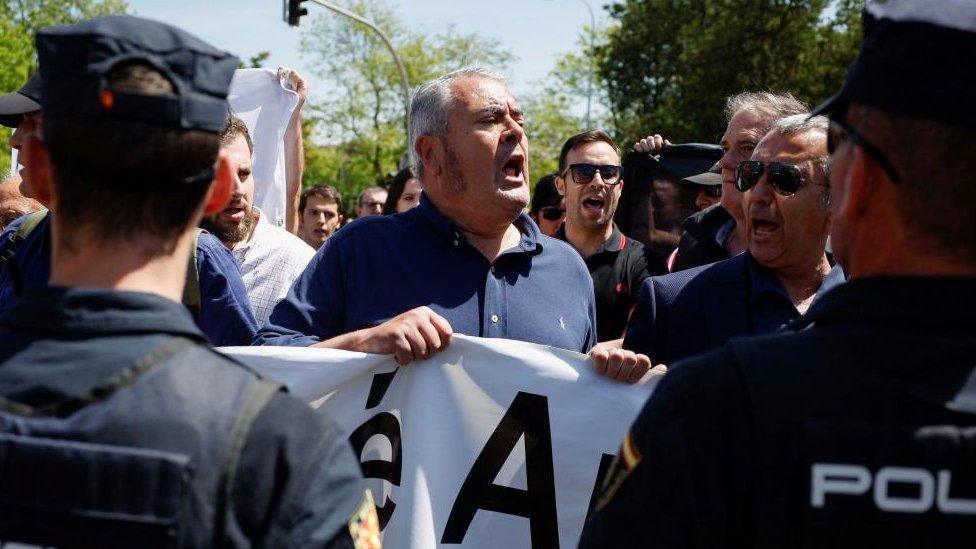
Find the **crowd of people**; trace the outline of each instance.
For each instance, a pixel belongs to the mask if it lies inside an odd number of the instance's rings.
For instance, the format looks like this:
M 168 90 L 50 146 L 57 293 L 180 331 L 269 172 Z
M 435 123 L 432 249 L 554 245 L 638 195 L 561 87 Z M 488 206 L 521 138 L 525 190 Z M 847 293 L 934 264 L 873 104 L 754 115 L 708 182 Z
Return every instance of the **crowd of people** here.
M 863 47 L 840 93 L 814 110 L 788 93 L 745 91 L 725 99 L 725 131 L 718 144 L 674 144 L 651 130 L 624 154 L 607 132 L 591 128 L 566 138 L 556 172 L 539 178 L 529 200 L 530 127 L 503 77 L 484 67 L 463 68 L 421 84 L 410 103 L 409 161 L 387 186 L 367 187 L 355 199 L 355 219 L 346 221 L 343 196 L 325 181 L 301 191 L 301 110 L 307 95 L 303 79 L 290 71 L 299 102 L 284 134 L 289 217 L 278 227 L 254 205 L 253 142 L 247 125 L 228 111 L 227 94 L 238 59 L 176 28 L 131 16 L 113 16 L 42 30 L 35 37 L 40 70 L 17 91 L 0 97 L 0 123 L 9 126 L 21 169 L 0 185 L 0 433 L 5 478 L 23 479 L 0 487 L 0 539 L 40 545 L 370 546 L 379 542 L 375 506 L 343 432 L 277 385 L 212 350 L 212 345 L 312 346 L 393 355 L 402 366 L 448 347 L 454 333 L 537 343 L 588 354 L 597 373 L 624 384 L 664 376 L 631 428 L 598 491 L 580 545 L 677 547 L 927 545 L 973 535 L 976 510 L 974 361 L 976 339 L 976 216 L 972 214 L 973 159 L 965 150 L 976 131 L 968 53 L 976 53 L 976 7 L 891 0 L 867 3 Z

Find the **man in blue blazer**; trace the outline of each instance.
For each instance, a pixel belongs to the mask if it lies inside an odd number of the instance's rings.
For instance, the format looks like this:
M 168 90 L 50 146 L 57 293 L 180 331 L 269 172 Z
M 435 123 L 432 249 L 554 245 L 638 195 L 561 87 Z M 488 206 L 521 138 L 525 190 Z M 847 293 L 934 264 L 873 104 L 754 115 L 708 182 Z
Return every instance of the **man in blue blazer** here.
M 724 261 L 668 275 L 648 278 L 644 283 L 624 341 L 624 348 L 648 355 L 654 362 L 665 364 L 718 347 L 732 337 L 770 332 L 802 314 L 817 296 L 843 281 L 843 274 L 838 267 L 832 274 L 824 249 L 829 230 L 829 196 L 826 141 L 827 121 L 822 116 L 808 120 L 806 115 L 796 115 L 777 120 L 753 152 L 752 160 L 741 162 L 736 171 L 736 186 L 744 192 L 743 207 L 749 244 L 749 251 Z

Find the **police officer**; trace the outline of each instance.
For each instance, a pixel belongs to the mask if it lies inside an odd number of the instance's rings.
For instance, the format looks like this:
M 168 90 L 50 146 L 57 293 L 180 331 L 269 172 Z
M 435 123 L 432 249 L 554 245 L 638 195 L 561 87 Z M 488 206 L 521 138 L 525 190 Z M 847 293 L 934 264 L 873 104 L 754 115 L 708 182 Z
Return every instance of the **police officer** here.
M 214 346 L 246 345 L 250 342 L 259 326 L 252 313 L 247 291 L 238 266 L 229 250 L 213 235 L 202 232 L 196 239 L 194 251 L 188 265 L 188 275 L 184 290 L 183 302 L 193 313 L 196 324 Z M 18 218 L 0 236 L 0 310 L 16 302 L 27 288 L 46 284 L 50 276 L 50 218 L 46 211 Z M 20 90 L 0 96 L 0 123 L 14 130 L 10 138 L 10 146 L 17 151 L 21 148 L 30 134 L 39 131 L 43 115 L 40 102 L 41 79 L 39 74 L 34 74 Z M 21 192 L 30 195 L 25 181 L 21 183 Z M 22 154 L 19 164 L 30 162 Z M 96 208 L 112 207 L 106 204 L 95 204 Z
M 0 540 L 50 546 L 347 546 L 378 541 L 375 508 L 362 483 L 355 458 L 339 429 L 273 383 L 212 350 L 180 301 L 194 230 L 202 214 L 220 211 L 230 197 L 233 165 L 219 151 L 218 135 L 228 109 L 225 95 L 239 60 L 171 26 L 127 16 L 115 16 L 40 31 L 36 40 L 42 78 L 43 134 L 32 133 L 23 150 L 33 194 L 53 204 L 51 286 L 30 288 L 0 319 Z
M 970 151 L 976 136 L 976 107 L 971 59 L 976 53 L 976 3 L 936 3 L 890 0 L 865 5 L 863 45 L 841 92 L 816 111 L 831 117 L 833 246 L 851 281 L 829 292 L 785 332 L 732 342 L 715 352 L 674 364 L 633 425 L 605 479 L 583 533 L 581 547 L 934 547 L 955 545 L 976 538 L 976 254 L 976 156 Z

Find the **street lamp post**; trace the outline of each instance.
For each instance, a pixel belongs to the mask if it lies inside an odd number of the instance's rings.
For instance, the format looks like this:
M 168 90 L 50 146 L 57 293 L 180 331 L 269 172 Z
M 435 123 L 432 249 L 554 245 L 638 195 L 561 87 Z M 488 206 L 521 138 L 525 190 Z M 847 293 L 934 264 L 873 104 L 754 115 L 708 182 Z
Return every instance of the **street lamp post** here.
M 579 0 L 585 5 L 589 12 L 591 23 L 589 32 L 590 52 L 589 58 L 590 72 L 588 80 L 587 95 L 586 124 L 587 128 L 591 128 L 591 108 L 593 88 L 593 82 L 595 78 L 595 69 L 593 52 L 595 47 L 594 35 L 596 26 L 594 13 L 589 3 L 585 0 Z
M 366 26 L 378 34 L 383 42 L 390 52 L 399 70 L 400 74 L 405 115 L 405 133 L 409 141 L 410 95 L 408 77 L 404 66 L 394 47 L 388 37 L 377 25 L 365 18 L 342 7 L 323 0 L 310 0 L 310 1 L 346 17 L 354 20 Z

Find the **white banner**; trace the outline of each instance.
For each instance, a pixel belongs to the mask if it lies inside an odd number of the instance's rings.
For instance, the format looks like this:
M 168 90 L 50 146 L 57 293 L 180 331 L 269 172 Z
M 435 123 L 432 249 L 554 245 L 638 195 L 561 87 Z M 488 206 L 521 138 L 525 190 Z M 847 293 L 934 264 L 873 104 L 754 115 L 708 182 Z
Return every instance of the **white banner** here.
M 311 348 L 245 347 L 221 349 L 261 372 L 285 383 L 294 394 L 342 425 L 360 458 L 380 512 L 384 546 L 420 548 L 454 545 L 511 549 L 526 547 L 576 547 L 599 473 L 607 468 L 631 422 L 648 397 L 659 376 L 641 385 L 626 385 L 595 375 L 588 357 L 570 351 L 521 342 L 455 335 L 451 345 L 433 358 L 398 368 L 392 357 Z
M 286 89 L 279 80 L 276 71 L 269 69 L 240 69 L 235 72 L 231 85 L 228 98 L 232 112 L 246 124 L 254 145 L 252 172 L 255 182 L 254 204 L 266 215 L 270 223 L 281 227 L 285 222 L 286 190 L 284 144 L 283 138 L 291 115 L 298 103 L 298 95 L 293 91 Z

